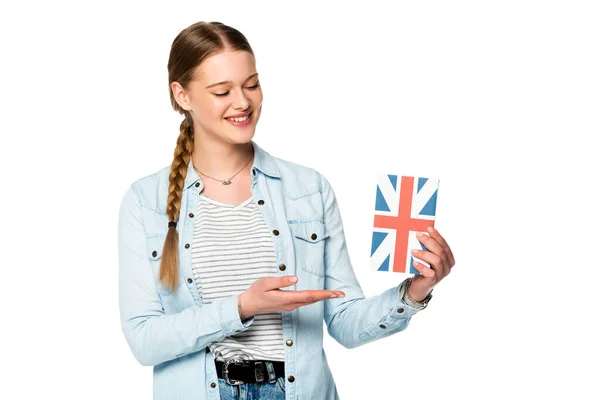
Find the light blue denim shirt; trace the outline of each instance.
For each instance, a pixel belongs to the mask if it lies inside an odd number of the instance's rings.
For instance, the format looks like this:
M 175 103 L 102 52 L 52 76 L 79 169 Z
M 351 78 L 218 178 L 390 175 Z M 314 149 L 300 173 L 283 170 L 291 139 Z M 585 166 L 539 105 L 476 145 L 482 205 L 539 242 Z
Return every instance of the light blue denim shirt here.
M 277 271 L 280 276 L 298 275 L 298 283 L 283 290 L 328 289 L 345 291 L 345 297 L 322 301 L 287 312 L 282 312 L 283 339 L 285 351 L 286 399 L 339 399 L 323 347 L 323 319 L 329 335 L 346 348 L 353 348 L 404 330 L 412 317 L 420 308 L 403 300 L 401 284 L 370 298 L 365 298 L 350 261 L 340 213 L 334 192 L 328 180 L 316 170 L 272 156 L 252 141 L 255 153 L 251 171 L 253 197 L 272 235 L 276 254 Z M 174 293 L 158 282 L 159 265 L 168 225 L 166 205 L 170 167 L 166 167 L 133 183 L 124 195 L 120 206 L 118 231 L 120 316 L 124 335 L 135 357 L 142 365 L 153 366 L 153 398 L 162 400 L 175 399 L 184 400 L 219 399 L 219 386 L 213 355 L 208 350 L 208 344 L 247 330 L 254 318 L 241 321 L 237 310 L 237 295 L 204 305 L 193 279 L 191 265 L 191 244 L 195 222 L 193 217 L 204 185 L 190 163 L 184 184 L 178 224 L 179 244 L 179 284 Z

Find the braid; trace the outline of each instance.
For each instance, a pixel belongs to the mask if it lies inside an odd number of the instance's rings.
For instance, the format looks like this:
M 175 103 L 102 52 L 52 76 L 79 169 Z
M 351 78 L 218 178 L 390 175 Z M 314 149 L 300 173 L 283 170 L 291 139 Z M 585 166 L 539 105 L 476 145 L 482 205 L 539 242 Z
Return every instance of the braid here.
M 174 152 L 174 156 L 169 177 L 169 187 L 166 210 L 169 222 L 177 222 L 181 205 L 183 187 L 194 144 L 192 119 L 189 113 L 185 113 L 185 117 L 180 126 L 180 132 Z M 175 226 L 169 226 L 163 249 L 163 254 L 160 267 L 159 280 L 174 291 L 176 289 L 178 281 L 178 233 Z
M 173 109 L 185 117 L 181 124 L 173 159 L 170 170 L 166 211 L 169 223 L 162 256 L 159 275 L 159 280 L 162 284 L 175 290 L 179 281 L 178 261 L 179 251 L 177 224 L 181 207 L 183 187 L 194 146 L 194 131 L 191 111 L 185 109 L 182 104 L 183 98 L 181 90 L 188 92 L 193 81 L 198 79 L 199 67 L 207 57 L 229 50 L 245 51 L 254 57 L 254 53 L 246 37 L 238 30 L 219 22 L 208 22 L 200 21 L 189 26 L 180 32 L 172 42 L 167 65 L 170 101 Z

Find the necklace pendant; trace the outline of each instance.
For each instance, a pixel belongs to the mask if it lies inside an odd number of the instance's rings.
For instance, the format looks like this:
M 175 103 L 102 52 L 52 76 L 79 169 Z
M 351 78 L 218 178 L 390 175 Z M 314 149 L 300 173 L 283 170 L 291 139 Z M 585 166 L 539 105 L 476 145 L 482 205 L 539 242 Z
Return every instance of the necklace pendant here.
M 229 180 L 225 180 L 227 181 L 222 181 L 223 186 L 224 185 L 228 185 L 231 184 L 231 181 Z

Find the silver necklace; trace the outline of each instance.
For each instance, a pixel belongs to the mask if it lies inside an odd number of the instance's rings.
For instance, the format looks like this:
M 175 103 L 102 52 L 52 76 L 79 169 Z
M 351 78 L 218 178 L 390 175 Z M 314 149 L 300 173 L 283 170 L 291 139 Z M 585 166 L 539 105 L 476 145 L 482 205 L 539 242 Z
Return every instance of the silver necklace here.
M 231 180 L 248 165 L 253 158 L 250 158 L 248 162 L 235 174 L 233 176 L 226 180 L 222 180 L 214 178 L 205 174 L 204 174 L 197 169 L 193 164 L 193 161 L 192 164 L 193 166 L 196 171 L 197 172 L 202 175 L 217 181 L 222 182 L 223 185 L 229 185 L 231 184 Z

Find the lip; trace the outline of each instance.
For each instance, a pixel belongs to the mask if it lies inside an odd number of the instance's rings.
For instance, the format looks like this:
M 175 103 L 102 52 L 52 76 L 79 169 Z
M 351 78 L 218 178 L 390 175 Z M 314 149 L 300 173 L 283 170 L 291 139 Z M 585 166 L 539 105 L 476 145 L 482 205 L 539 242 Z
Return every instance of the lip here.
M 252 111 L 244 113 L 242 113 L 234 115 L 232 115 L 225 117 L 225 119 L 230 118 L 238 118 L 243 117 L 247 115 L 252 113 Z
M 248 115 L 248 117 L 245 121 L 241 122 L 237 122 L 233 120 L 229 119 L 229 117 L 225 118 L 226 121 L 230 124 L 234 126 L 242 128 L 245 127 L 250 126 L 253 120 L 253 112 L 249 112 L 251 113 L 243 114 L 244 115 Z

